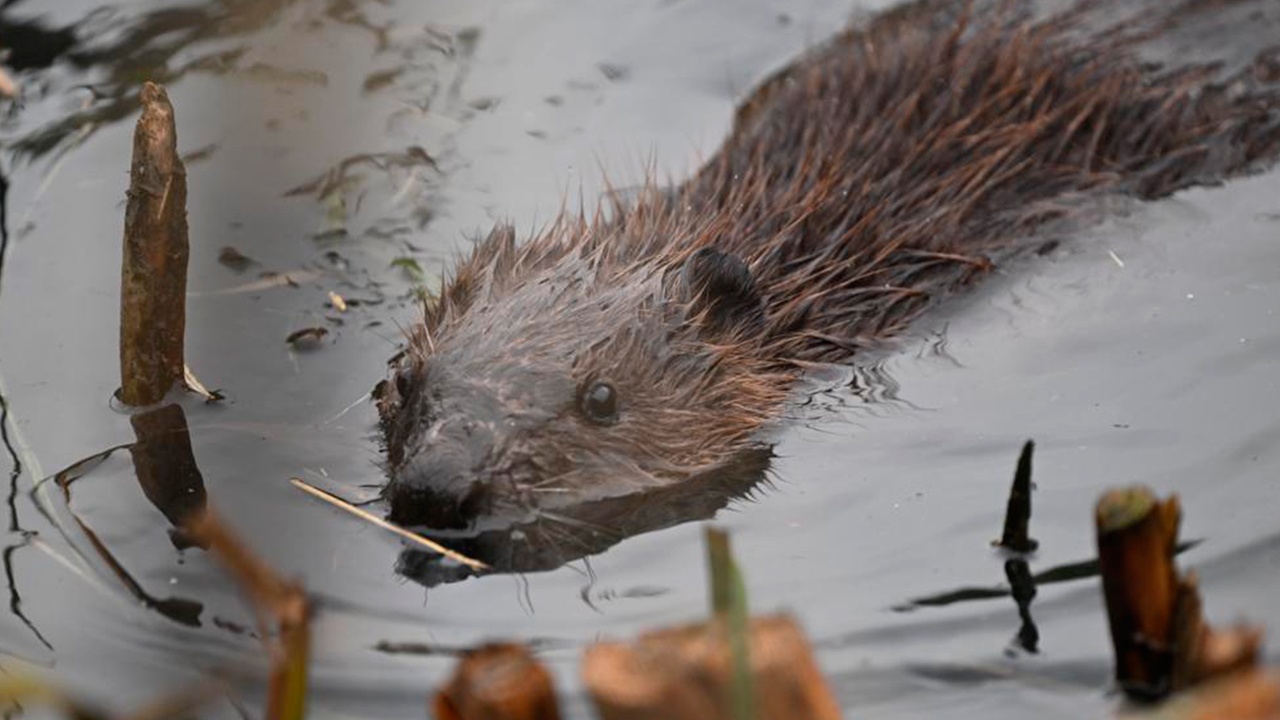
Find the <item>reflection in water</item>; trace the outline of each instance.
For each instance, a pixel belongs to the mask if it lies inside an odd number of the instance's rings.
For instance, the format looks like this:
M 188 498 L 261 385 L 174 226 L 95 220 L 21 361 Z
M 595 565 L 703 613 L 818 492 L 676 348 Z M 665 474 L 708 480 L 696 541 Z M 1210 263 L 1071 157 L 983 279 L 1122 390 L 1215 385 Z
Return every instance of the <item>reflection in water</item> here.
M 7 173 L 0 166 L 0 298 L 3 294 L 4 271 L 9 243 L 8 214 L 8 197 L 9 185 Z M 9 444 L 6 436 L 6 446 Z M 16 454 L 13 459 L 16 461 Z
M 1015 636 L 1017 646 L 1029 653 L 1038 653 L 1039 632 L 1030 614 L 1030 606 L 1040 586 L 1096 577 L 1100 575 L 1099 564 L 1096 558 L 1057 566 L 1032 576 L 1027 560 L 1020 555 L 1006 560 L 1003 570 L 1009 585 L 988 587 L 964 587 L 937 594 L 913 599 L 893 607 L 895 612 L 907 612 L 925 607 L 939 607 L 958 603 L 1008 597 L 1012 597 L 1017 608 L 1021 624 Z M 1181 541 L 1175 548 L 1175 557 L 1201 543 L 1201 539 Z
M 890 372 L 883 358 L 870 363 L 856 363 L 852 366 L 853 376 L 847 389 L 865 405 L 873 407 L 883 405 L 901 405 L 914 410 L 922 409 L 901 397 L 901 386 Z
M 1009 597 L 1013 594 L 1009 586 L 998 585 L 996 586 L 968 586 L 927 596 L 911 599 L 893 607 L 895 612 L 909 612 L 920 608 L 945 606 L 957 603 Z M 1035 586 L 1041 586 L 1100 576 L 1097 558 L 1055 566 L 1030 577 Z M 1193 548 L 1201 543 L 1204 539 L 1194 539 L 1180 542 L 1174 551 L 1177 555 Z
M 30 619 L 26 615 L 22 609 L 22 600 L 13 569 L 13 557 L 17 550 L 28 545 L 30 536 L 25 534 L 19 542 L 9 545 L 4 548 L 2 556 L 4 572 L 9 591 L 9 608 L 12 614 L 22 622 L 45 648 L 52 651 L 53 647 Z
M 708 519 L 734 499 L 746 497 L 765 483 L 773 452 L 767 447 L 738 456 L 726 466 L 678 484 L 645 493 L 585 501 L 528 518 L 515 519 L 502 526 L 448 536 L 434 535 L 446 546 L 489 565 L 492 572 L 515 573 L 549 570 L 603 551 L 629 537 L 693 521 Z M 400 555 L 396 571 L 428 587 L 453 582 L 477 574 L 474 570 L 420 550 L 406 549 Z
M 1019 615 L 1022 623 L 1016 637 L 1017 645 L 1026 651 L 1033 654 L 1038 652 L 1039 632 L 1030 614 L 1030 605 L 1036 594 L 1036 588 L 1027 562 L 1023 557 L 1008 559 L 1004 566 L 1005 574 L 1010 586 L 1012 596 L 1017 606 Z
M 190 547 L 193 543 L 182 526 L 183 521 L 206 508 L 206 494 L 202 476 L 195 462 L 184 412 L 179 405 L 171 404 L 159 409 L 135 415 L 130 418 L 137 440 L 130 448 L 137 478 L 145 496 L 169 521 L 172 526 L 170 536 L 175 548 L 180 550 Z
M 9 594 L 9 608 L 11 613 L 28 628 L 35 638 L 47 649 L 52 651 L 53 647 L 23 611 L 21 594 L 16 581 L 13 566 L 16 550 L 28 546 L 33 535 L 21 528 L 17 508 L 18 483 L 24 469 L 21 459 L 10 435 L 9 427 L 11 420 L 8 401 L 4 394 L 0 392 L 0 438 L 10 461 L 9 488 L 6 500 L 9 516 L 8 530 L 12 540 L 0 553 Z M 0 232 L 0 279 L 3 277 L 3 251 L 8 238 L 7 232 Z M 2 209 L 0 211 L 0 231 L 4 229 Z M 4 197 L 0 194 L 0 209 L 4 208 Z M 1 183 L 4 175 L 0 175 Z
M 9 533 L 16 533 L 21 532 L 16 504 L 18 488 L 18 481 L 23 471 L 22 463 L 9 435 L 9 427 L 10 419 L 8 402 L 4 395 L 0 393 L 0 439 L 10 460 L 11 466 L 9 476 L 9 492 L 7 498 L 7 502 L 9 513 Z
M 38 19 L 13 19 L 11 8 L 21 6 L 21 0 L 11 0 L 0 7 L 0 33 L 7 55 L 4 64 L 13 70 L 19 72 L 31 69 L 48 68 L 77 43 L 75 27 L 48 28 Z
M 86 475 L 117 451 L 128 448 L 134 461 L 138 480 L 145 496 L 172 523 L 171 540 L 179 549 L 192 545 L 179 525 L 187 514 L 204 508 L 206 500 L 202 477 L 195 462 L 184 412 L 179 405 L 169 405 L 133 416 L 131 420 L 137 436 L 136 443 L 113 447 L 78 461 L 50 478 L 61 491 L 62 508 L 45 505 L 41 493 L 33 491 L 32 495 L 37 505 L 75 548 L 80 545 L 71 536 L 66 522 L 60 520 L 60 515 L 68 516 L 113 577 L 144 606 L 175 622 L 192 627 L 201 627 L 202 602 L 180 597 L 158 598 L 148 593 L 111 551 L 94 530 L 71 509 L 71 485 Z

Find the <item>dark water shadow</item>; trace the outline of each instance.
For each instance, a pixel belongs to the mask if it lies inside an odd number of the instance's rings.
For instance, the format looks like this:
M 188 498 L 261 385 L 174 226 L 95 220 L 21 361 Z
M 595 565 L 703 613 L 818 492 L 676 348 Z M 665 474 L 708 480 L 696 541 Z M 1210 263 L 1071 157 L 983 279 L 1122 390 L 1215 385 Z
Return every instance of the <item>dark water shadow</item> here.
M 986 587 L 968 586 L 912 599 L 892 607 L 893 611 L 901 613 L 914 611 L 923 608 L 938 608 L 956 604 L 1002 598 L 1013 598 L 1020 623 L 1006 652 L 1012 654 L 1017 649 L 1032 654 L 1039 654 L 1040 633 L 1031 613 L 1031 605 L 1040 586 L 1050 585 L 1098 577 L 1100 573 L 1098 560 L 1094 558 L 1056 566 L 1032 575 L 1027 558 L 1020 554 L 1010 554 L 1003 564 L 1006 584 Z M 1181 541 L 1175 549 L 1175 557 L 1199 545 L 1203 539 Z
M 907 600 L 893 607 L 894 612 L 908 612 L 922 608 L 933 607 L 941 607 L 958 603 L 1010 597 L 1015 593 L 1010 583 L 991 586 L 964 586 L 951 590 Z M 1089 559 L 1055 566 L 1047 570 L 1029 576 L 1030 582 L 1038 587 L 1099 576 L 1099 566 L 1096 558 Z M 1175 550 L 1175 555 L 1179 555 L 1201 544 L 1205 539 L 1193 539 L 1179 542 Z
M 9 518 L 8 529 L 12 540 L 0 552 L 0 560 L 8 590 L 10 613 L 22 623 L 45 649 L 53 651 L 52 645 L 23 609 L 23 600 L 14 569 L 14 558 L 18 550 L 28 547 L 34 534 L 22 528 L 17 507 L 19 481 L 24 471 L 24 465 L 10 433 L 11 416 L 8 399 L 0 392 L 0 439 L 10 462 L 8 490 L 6 501 Z M 2 280 L 4 255 L 8 242 L 7 223 L 4 210 L 7 198 L 7 182 L 0 172 L 0 280 Z

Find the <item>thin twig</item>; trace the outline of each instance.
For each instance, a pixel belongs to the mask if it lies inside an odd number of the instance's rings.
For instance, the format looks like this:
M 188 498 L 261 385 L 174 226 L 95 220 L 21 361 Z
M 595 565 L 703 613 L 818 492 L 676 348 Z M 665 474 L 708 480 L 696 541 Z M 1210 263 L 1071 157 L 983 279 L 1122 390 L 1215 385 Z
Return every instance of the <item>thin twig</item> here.
M 483 562 L 473 559 L 439 544 L 434 541 L 398 526 L 360 508 L 333 494 L 311 485 L 299 478 L 290 478 L 290 482 L 296 487 L 315 497 L 346 511 L 368 522 L 424 547 L 436 553 L 477 570 L 486 570 L 490 567 Z

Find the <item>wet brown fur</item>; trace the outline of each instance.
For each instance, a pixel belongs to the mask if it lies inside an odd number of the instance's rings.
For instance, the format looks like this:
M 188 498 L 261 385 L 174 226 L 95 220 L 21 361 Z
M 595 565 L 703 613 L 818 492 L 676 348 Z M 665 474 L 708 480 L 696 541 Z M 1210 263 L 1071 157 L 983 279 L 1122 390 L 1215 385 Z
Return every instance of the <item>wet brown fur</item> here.
M 670 193 L 649 187 L 632 203 L 616 202 L 590 218 L 566 215 L 521 245 L 509 228 L 499 227 L 460 264 L 426 312 L 380 401 L 393 491 L 417 451 L 416 437 L 435 421 L 429 367 L 447 366 L 448 376 L 472 378 L 495 393 L 497 409 L 547 402 L 538 415 L 519 415 L 523 436 L 501 441 L 475 474 L 528 506 L 543 503 L 537 493 L 605 486 L 604 495 L 678 481 L 759 442 L 759 429 L 778 416 L 806 363 L 841 361 L 900 332 L 934 300 L 980 279 L 1045 223 L 1065 216 L 1101 194 L 1121 192 L 1150 199 L 1271 160 L 1277 152 L 1277 95 L 1247 73 L 1214 84 L 1214 67 L 1154 68 L 1135 59 L 1137 43 L 1178 21 L 1176 12 L 1157 22 L 1087 32 L 1088 5 L 1046 21 L 1030 22 L 1008 7 L 975 16 L 967 6 L 916 3 L 843 33 L 762 84 L 739 108 L 731 134 L 716 155 L 693 177 Z M 696 251 L 713 246 L 749 267 L 764 315 L 744 314 L 738 326 L 712 327 L 714 308 L 679 282 L 678 271 Z M 569 388 L 600 376 L 617 384 L 624 407 L 618 424 L 602 427 L 578 418 Z M 514 385 L 564 386 L 534 400 L 506 387 L 505 373 L 519 374 L 536 369 Z

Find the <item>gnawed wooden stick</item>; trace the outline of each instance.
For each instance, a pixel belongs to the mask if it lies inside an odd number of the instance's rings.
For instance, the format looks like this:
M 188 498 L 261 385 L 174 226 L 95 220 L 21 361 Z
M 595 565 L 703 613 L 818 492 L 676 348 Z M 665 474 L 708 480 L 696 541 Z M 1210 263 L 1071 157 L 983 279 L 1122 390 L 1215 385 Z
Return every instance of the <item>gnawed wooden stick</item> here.
M 1149 488 L 1140 486 L 1109 491 L 1098 500 L 1095 515 L 1099 562 L 1116 663 L 1115 680 L 1129 696 L 1150 701 L 1198 682 L 1257 664 L 1262 632 L 1247 625 L 1220 631 L 1211 629 L 1203 620 L 1200 595 L 1194 574 L 1180 577 L 1174 563 L 1181 510 L 1176 495 L 1160 502 Z
M 177 151 L 174 112 L 163 87 L 147 82 L 141 92 L 142 114 L 136 126 L 125 219 L 121 290 L 120 357 L 121 374 L 120 400 L 131 406 L 146 406 L 160 401 L 172 386 L 183 378 L 186 286 L 189 250 L 186 211 L 186 173 Z

